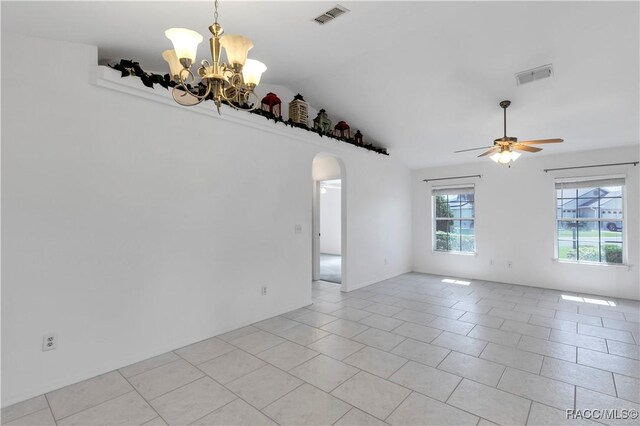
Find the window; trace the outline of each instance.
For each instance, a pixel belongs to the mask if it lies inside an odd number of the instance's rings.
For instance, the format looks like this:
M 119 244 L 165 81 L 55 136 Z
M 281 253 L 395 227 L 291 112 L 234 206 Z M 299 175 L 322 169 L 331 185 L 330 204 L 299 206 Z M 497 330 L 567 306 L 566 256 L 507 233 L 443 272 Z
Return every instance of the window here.
M 474 190 L 473 186 L 437 188 L 432 189 L 432 199 L 434 216 L 434 250 L 439 251 L 467 253 L 475 253 L 475 228 L 474 223 L 475 209 Z
M 572 181 L 557 181 L 555 186 L 556 190 L 557 244 L 557 259 L 568 261 L 619 264 L 623 264 L 623 233 L 624 225 L 623 206 L 624 188 L 625 182 L 624 178 L 611 178 L 607 179 Z

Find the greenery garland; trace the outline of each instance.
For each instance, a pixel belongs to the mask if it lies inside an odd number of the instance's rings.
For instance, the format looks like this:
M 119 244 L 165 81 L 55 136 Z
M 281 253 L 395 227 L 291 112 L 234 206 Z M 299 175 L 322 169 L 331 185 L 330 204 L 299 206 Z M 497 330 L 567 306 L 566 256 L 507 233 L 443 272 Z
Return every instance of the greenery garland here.
M 157 84 L 168 90 L 170 88 L 177 86 L 176 82 L 172 80 L 169 74 L 160 75 L 160 74 L 149 73 L 145 71 L 140 67 L 139 63 L 132 60 L 126 60 L 122 59 L 118 63 L 108 66 L 121 72 L 121 77 L 134 76 L 140 78 L 144 86 L 152 88 Z M 277 117 L 270 113 L 259 108 L 257 108 L 249 112 L 286 125 L 303 129 L 313 133 L 343 142 L 384 155 L 388 155 L 387 149 L 377 147 L 371 144 L 367 144 L 361 145 L 356 143 L 354 139 L 340 137 L 330 134 L 322 132 L 299 123 L 295 123 L 289 120 L 285 121 L 281 117 Z M 206 91 L 206 87 L 201 83 L 195 86 L 187 85 L 190 90 L 202 94 Z M 206 100 L 212 100 L 212 95 L 208 95 L 211 96 Z

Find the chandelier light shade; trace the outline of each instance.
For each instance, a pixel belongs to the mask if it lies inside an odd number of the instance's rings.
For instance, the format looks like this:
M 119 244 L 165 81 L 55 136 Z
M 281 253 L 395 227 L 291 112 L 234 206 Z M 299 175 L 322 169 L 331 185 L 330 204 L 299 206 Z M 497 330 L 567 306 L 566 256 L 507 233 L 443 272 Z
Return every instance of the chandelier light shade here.
M 233 66 L 244 66 L 247 60 L 248 52 L 254 46 L 251 40 L 241 35 L 225 35 L 220 38 L 220 43 L 225 50 L 228 62 Z
M 204 39 L 198 32 L 183 28 L 173 28 L 166 30 L 165 35 L 173 42 L 174 49 L 163 52 L 162 56 L 168 63 L 172 79 L 177 83 L 172 90 L 173 99 L 179 104 L 185 106 L 197 105 L 207 99 L 213 100 L 219 113 L 223 101 L 235 109 L 251 111 L 260 105 L 254 90 L 267 68 L 263 63 L 247 58 L 249 50 L 254 46 L 249 38 L 239 35 L 223 35 L 224 31 L 218 20 L 218 0 L 214 1 L 214 23 L 208 28 L 212 35 L 209 42 L 211 59 L 202 61 L 200 67 L 194 72 L 191 67 L 195 61 L 198 46 Z M 221 48 L 225 48 L 228 64 L 221 60 Z
M 197 52 L 197 47 L 203 40 L 203 36 L 197 32 L 184 28 L 171 28 L 165 31 L 165 35 L 173 44 L 176 56 L 179 60 L 188 59 L 189 61 L 189 66 L 195 61 Z
M 182 71 L 183 67 L 178 58 L 174 49 L 168 49 L 170 50 L 165 50 L 162 54 L 163 59 L 168 63 L 170 71 L 171 78 L 177 81 L 179 78 L 180 72 Z
M 261 76 L 267 69 L 266 65 L 259 61 L 251 59 L 247 59 L 243 67 L 242 72 L 245 84 L 250 85 L 256 86 L 260 83 Z

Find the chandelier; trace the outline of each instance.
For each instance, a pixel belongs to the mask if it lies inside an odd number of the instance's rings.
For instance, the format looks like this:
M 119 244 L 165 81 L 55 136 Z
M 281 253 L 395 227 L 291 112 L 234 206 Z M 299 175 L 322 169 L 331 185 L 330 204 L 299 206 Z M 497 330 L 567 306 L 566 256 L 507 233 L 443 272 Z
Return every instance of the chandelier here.
M 205 59 L 196 72 L 199 78 L 198 84 L 191 67 L 195 61 L 198 46 L 203 40 L 203 36 L 197 32 L 184 28 L 171 28 L 165 31 L 165 36 L 171 40 L 174 49 L 164 51 L 162 55 L 169 65 L 171 78 L 177 83 L 172 90 L 172 97 L 179 105 L 190 106 L 196 105 L 209 98 L 215 102 L 219 115 L 222 102 L 236 109 L 251 111 L 259 104 L 254 89 L 259 84 L 262 73 L 267 69 L 263 63 L 247 58 L 248 52 L 253 46 L 252 40 L 241 35 L 223 35 L 224 31 L 218 22 L 218 0 L 214 1 L 214 23 L 208 28 L 212 35 L 210 39 L 211 62 Z M 228 63 L 221 62 L 221 51 L 224 47 Z

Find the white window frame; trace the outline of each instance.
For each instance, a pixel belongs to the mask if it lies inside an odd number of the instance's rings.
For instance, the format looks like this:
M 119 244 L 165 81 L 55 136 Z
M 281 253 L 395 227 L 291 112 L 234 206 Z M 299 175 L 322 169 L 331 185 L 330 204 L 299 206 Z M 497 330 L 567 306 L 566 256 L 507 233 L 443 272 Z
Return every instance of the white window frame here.
M 458 255 L 473 256 L 477 255 L 476 217 L 477 215 L 477 205 L 475 197 L 476 191 L 475 184 L 471 183 L 466 184 L 434 186 L 430 189 L 429 195 L 431 200 L 431 217 L 432 253 L 445 253 Z M 470 218 L 440 218 L 441 220 L 446 219 L 448 220 L 473 221 L 474 251 L 440 250 L 436 248 L 437 243 L 436 238 L 436 226 L 438 219 L 436 216 L 436 204 L 434 191 L 443 190 L 469 189 L 470 187 L 474 196 L 474 216 Z
M 627 205 L 626 201 L 627 193 L 627 182 L 628 176 L 624 174 L 615 174 L 613 175 L 597 175 L 570 177 L 560 177 L 553 180 L 553 211 L 554 225 L 554 255 L 553 260 L 564 264 L 611 267 L 628 267 L 628 232 L 626 224 L 627 212 Z M 622 218 L 616 221 L 622 222 L 622 264 L 614 263 L 600 262 L 560 259 L 559 256 L 559 247 L 558 240 L 559 236 L 558 229 L 557 204 L 557 193 L 556 184 L 561 183 L 579 183 L 583 182 L 607 180 L 608 179 L 624 179 L 621 193 L 622 211 Z M 595 220 L 591 219 L 582 219 L 582 221 L 591 221 L 602 222 L 603 220 L 599 219 Z

